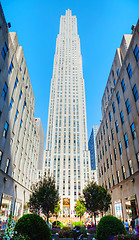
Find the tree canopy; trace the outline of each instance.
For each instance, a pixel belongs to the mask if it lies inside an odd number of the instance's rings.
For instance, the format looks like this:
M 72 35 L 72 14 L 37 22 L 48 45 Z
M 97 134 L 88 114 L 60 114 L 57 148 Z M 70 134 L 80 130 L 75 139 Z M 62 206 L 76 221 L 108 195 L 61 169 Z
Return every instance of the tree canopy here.
M 83 199 L 80 197 L 77 201 L 76 199 L 75 209 L 76 213 L 80 218 L 81 221 L 81 218 L 84 214 L 86 210 L 86 209 Z
M 96 224 L 96 216 L 99 210 L 102 213 L 107 211 L 109 209 L 111 202 L 111 195 L 107 193 L 107 190 L 103 187 L 98 185 L 92 181 L 92 182 L 89 183 L 83 191 L 84 199 L 85 206 L 88 212 L 92 215 L 94 215 L 95 222 Z
M 44 178 L 40 180 L 37 184 L 32 186 L 33 193 L 32 194 L 30 197 L 28 204 L 29 207 L 31 212 L 40 214 L 41 211 L 47 218 L 47 223 L 51 212 L 53 215 L 56 204 L 60 201 L 59 193 L 57 189 L 56 190 L 55 182 L 54 178 L 50 177 L 44 177 Z

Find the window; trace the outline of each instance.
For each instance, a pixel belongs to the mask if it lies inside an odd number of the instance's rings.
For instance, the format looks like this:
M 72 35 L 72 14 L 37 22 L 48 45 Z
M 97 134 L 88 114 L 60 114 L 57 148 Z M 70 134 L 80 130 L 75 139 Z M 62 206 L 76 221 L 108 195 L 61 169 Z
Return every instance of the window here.
M 3 133 L 3 137 L 5 137 L 6 138 L 8 130 L 9 125 L 6 120 Z
M 18 83 L 18 79 L 16 78 L 14 86 L 14 90 L 16 88 Z
M 130 63 L 129 64 L 127 68 L 127 71 L 129 78 L 130 79 L 132 75 L 132 71 Z
M 127 113 L 129 114 L 131 111 L 131 109 L 130 104 L 128 98 L 125 104 L 126 104 Z
M 126 88 L 124 80 L 124 78 L 121 83 L 122 88 L 123 92 L 125 92 Z
M 120 103 L 120 96 L 118 91 L 116 95 L 118 104 Z
M 4 59 L 5 59 L 6 55 L 7 51 L 8 53 L 8 48 L 6 42 L 5 42 L 3 47 L 1 53 Z
M 129 146 L 128 141 L 127 133 L 126 132 L 124 136 L 125 146 L 127 148 Z
M 108 120 L 106 120 L 106 127 L 108 130 Z
M 122 146 L 121 142 L 118 143 L 119 149 L 120 156 L 122 153 Z
M 119 171 L 116 171 L 117 179 L 118 184 L 120 181 Z
M 114 140 L 114 136 L 113 129 L 111 129 L 112 140 Z
M 113 174 L 112 177 L 113 187 L 115 185 L 114 176 Z
M 16 110 L 16 113 L 14 121 L 16 122 L 18 114 L 18 110 Z
M 113 84 L 114 82 L 114 87 L 116 84 L 116 80 L 114 78 Z
M 139 49 L 138 45 L 136 45 L 134 51 L 134 55 L 136 59 L 137 62 L 139 59 Z
M 13 103 L 13 99 L 12 97 L 10 103 L 9 108 L 9 112 L 11 110 Z
M 2 96 L 4 99 L 5 100 L 8 88 L 7 84 L 6 83 L 5 81 L 4 87 L 2 92 Z
M 109 112 L 109 119 L 111 123 L 112 117 L 111 112 Z
M 133 92 L 134 97 L 135 101 L 137 101 L 139 96 L 138 93 L 137 89 L 136 84 L 135 84 L 132 90 Z
M 131 128 L 131 130 L 133 141 L 136 137 L 136 134 L 135 127 L 134 123 L 133 123 L 130 128 Z
M 119 76 L 119 68 L 117 71 L 117 76 Z
M 5 172 L 7 174 L 8 174 L 10 163 L 10 159 L 7 159 L 6 163 Z
M 132 164 L 132 160 L 130 160 L 128 161 L 129 171 L 130 175 L 132 175 L 134 173 Z
M 22 91 L 20 91 L 19 100 L 20 101 L 22 95 Z
M 109 169 L 109 163 L 107 158 L 107 169 Z
M 121 123 L 123 124 L 124 122 L 124 118 L 123 111 L 120 112 Z
M 122 170 L 123 180 L 126 178 L 126 173 L 125 168 L 126 167 L 122 166 Z
M 0 168 L 1 166 L 2 161 L 3 153 L 0 149 Z
M 108 144 L 110 147 L 110 136 L 108 136 Z
M 117 160 L 117 156 L 116 149 L 115 147 L 114 152 L 115 162 Z
M 117 112 L 116 111 L 115 107 L 115 103 L 113 102 L 112 106 L 113 110 L 113 113 Z
M 13 67 L 13 63 L 11 61 L 8 72 L 10 74 L 12 71 Z
M 112 166 L 112 154 L 110 154 L 110 162 Z
M 119 130 L 118 121 L 115 122 L 116 131 L 118 134 Z

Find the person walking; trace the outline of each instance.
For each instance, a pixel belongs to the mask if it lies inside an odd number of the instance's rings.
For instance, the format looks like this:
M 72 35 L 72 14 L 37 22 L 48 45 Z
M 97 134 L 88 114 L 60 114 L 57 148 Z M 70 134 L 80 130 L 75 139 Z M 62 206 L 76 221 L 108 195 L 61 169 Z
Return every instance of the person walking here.
M 132 228 L 132 233 L 135 234 L 135 220 L 132 218 L 130 225 Z
M 126 218 L 125 225 L 124 223 L 125 228 L 127 231 L 128 234 L 129 232 L 129 224 Z

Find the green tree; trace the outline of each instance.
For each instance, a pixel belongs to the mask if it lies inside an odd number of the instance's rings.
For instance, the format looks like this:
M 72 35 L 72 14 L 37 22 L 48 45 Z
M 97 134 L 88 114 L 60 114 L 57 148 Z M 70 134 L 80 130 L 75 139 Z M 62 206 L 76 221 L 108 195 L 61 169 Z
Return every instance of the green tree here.
M 47 218 L 47 222 L 49 222 L 50 213 L 52 214 L 54 213 L 54 209 L 56 205 L 60 200 L 59 193 L 55 186 L 55 182 L 54 178 L 50 177 L 44 177 L 44 178 L 40 180 L 37 184 L 32 187 L 33 192 L 28 203 L 28 205 L 30 209 L 31 212 L 40 214 L 41 211 Z
M 81 218 L 84 214 L 86 210 L 86 208 L 83 200 L 80 196 L 79 200 L 76 200 L 75 209 L 76 213 L 80 218 L 80 222 L 81 220 Z
M 111 201 L 111 197 L 110 194 L 107 193 L 107 189 L 106 191 L 102 186 L 98 186 L 97 184 L 92 181 L 92 182 L 89 183 L 83 191 L 84 199 L 85 206 L 88 212 L 92 215 L 94 215 L 95 223 L 96 226 L 96 216 L 98 213 L 98 211 L 103 212 L 103 211 L 107 211 L 109 209 Z
M 61 209 L 60 208 L 60 203 L 57 203 L 54 208 L 54 212 L 56 217 L 56 224 L 57 226 L 57 221 L 58 215 Z

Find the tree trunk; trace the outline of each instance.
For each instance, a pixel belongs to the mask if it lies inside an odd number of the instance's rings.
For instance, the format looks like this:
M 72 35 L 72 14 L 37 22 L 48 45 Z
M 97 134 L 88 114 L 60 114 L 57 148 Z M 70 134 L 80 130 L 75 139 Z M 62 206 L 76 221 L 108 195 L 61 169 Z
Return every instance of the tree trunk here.
M 96 213 L 94 211 L 94 216 L 95 226 L 96 228 Z
M 80 216 L 80 222 L 81 220 L 81 214 Z

